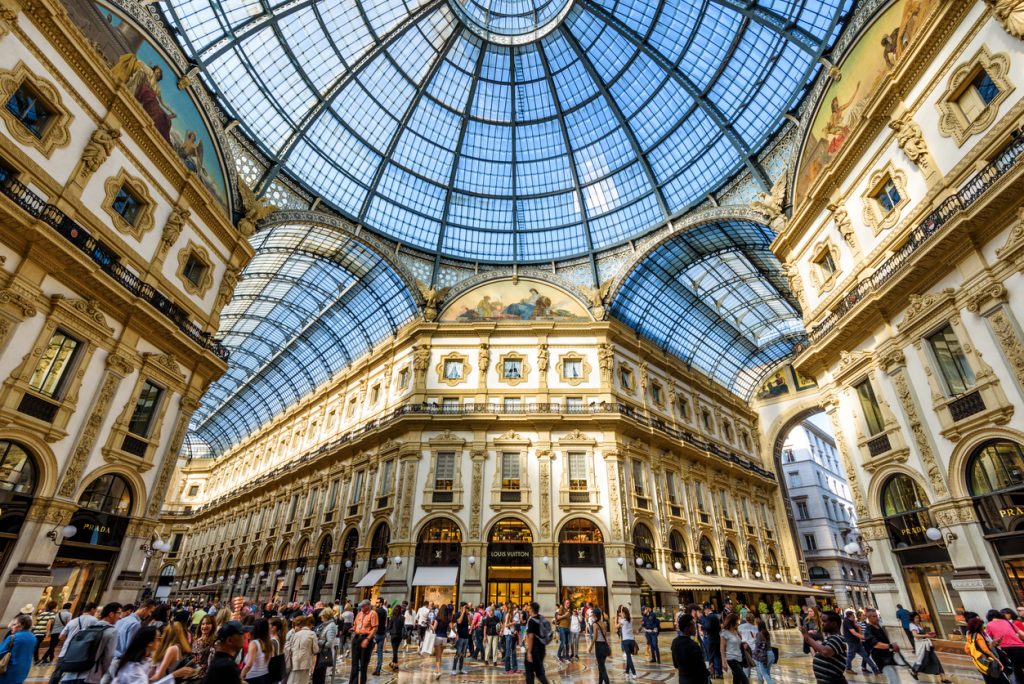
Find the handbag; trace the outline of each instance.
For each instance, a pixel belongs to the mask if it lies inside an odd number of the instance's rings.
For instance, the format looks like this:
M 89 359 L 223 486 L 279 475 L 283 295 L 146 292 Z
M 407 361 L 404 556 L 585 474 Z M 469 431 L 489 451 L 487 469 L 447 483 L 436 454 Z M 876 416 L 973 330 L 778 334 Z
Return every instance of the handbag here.
M 632 650 L 632 655 L 636 656 L 637 655 L 639 654 L 639 647 L 636 641 L 634 640 L 633 639 Z
M 13 635 L 10 637 L 11 641 L 10 647 L 0 656 L 0 674 L 6 673 L 7 670 L 10 664 L 11 654 L 13 646 L 13 640 L 14 638 Z
M 606 658 L 611 656 L 611 646 L 605 641 L 600 642 L 595 642 L 595 656 L 600 657 Z
M 431 655 L 433 652 L 435 637 L 434 631 L 428 628 L 424 636 L 420 650 L 423 655 Z

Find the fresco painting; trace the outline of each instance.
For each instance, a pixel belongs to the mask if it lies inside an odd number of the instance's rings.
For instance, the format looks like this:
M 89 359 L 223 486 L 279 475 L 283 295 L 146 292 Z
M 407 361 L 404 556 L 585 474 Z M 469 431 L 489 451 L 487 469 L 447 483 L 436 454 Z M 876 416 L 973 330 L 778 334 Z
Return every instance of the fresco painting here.
M 177 88 L 175 72 L 143 34 L 108 8 L 98 3 L 87 6 L 72 0 L 69 8 L 87 36 L 107 60 L 114 77 L 123 82 L 151 119 L 160 135 L 174 150 L 187 169 L 193 172 L 225 209 L 228 205 L 225 177 L 215 146 L 204 119 L 188 93 Z
M 587 321 L 592 320 L 581 303 L 563 291 L 542 282 L 521 279 L 517 282 L 505 280 L 488 283 L 461 295 L 448 306 L 441 316 L 441 321 L 462 322 L 517 320 Z
M 816 180 L 843 148 L 854 130 L 859 126 L 881 83 L 892 70 L 899 65 L 910 48 L 937 0 L 896 0 L 860 37 L 841 65 L 842 78 L 830 84 L 809 127 L 807 139 L 799 162 L 794 191 L 794 202 L 802 201 Z

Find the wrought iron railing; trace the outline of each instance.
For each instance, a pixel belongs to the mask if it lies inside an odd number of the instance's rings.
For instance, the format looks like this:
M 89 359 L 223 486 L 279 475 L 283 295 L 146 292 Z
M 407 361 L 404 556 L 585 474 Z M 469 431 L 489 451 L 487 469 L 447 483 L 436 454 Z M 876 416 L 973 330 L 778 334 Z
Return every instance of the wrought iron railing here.
M 93 236 L 58 208 L 42 199 L 5 169 L 0 166 L 0 194 L 6 196 L 31 216 L 45 223 L 86 255 L 120 285 L 137 297 L 148 302 L 192 340 L 225 361 L 229 358 L 229 352 L 220 342 L 194 322 L 182 308 L 150 284 L 146 283 L 135 273 L 122 263 L 119 255 L 111 248 Z
M 911 234 L 909 240 L 895 253 L 880 264 L 870 276 L 859 282 L 845 294 L 836 306 L 816 325 L 807 333 L 810 343 L 816 343 L 836 328 L 839 323 L 855 306 L 870 294 L 880 289 L 902 270 L 918 250 L 928 242 L 930 238 L 955 216 L 973 205 L 991 187 L 1008 172 L 1019 165 L 1024 154 L 1024 135 L 1018 135 L 987 165 L 976 174 L 956 193 L 950 196 L 925 218 Z
M 386 417 L 371 420 L 331 441 L 323 444 L 252 480 L 230 494 L 218 498 L 193 511 L 193 515 L 199 514 L 271 481 L 380 427 L 391 424 L 404 417 L 422 414 L 445 416 L 461 416 L 481 414 L 535 415 L 539 414 L 584 415 L 617 414 L 658 432 L 665 434 L 719 459 L 733 464 L 767 479 L 776 480 L 775 475 L 752 461 L 727 450 L 714 443 L 702 440 L 687 431 L 674 428 L 659 419 L 653 419 L 645 412 L 627 404 L 619 403 L 597 402 L 582 408 L 575 406 L 569 408 L 563 403 L 545 403 L 527 404 L 506 409 L 502 404 L 466 402 L 455 406 L 450 404 L 445 406 L 432 402 L 407 404 L 396 407 Z M 182 513 L 164 513 L 164 515 L 182 516 Z M 439 502 L 435 490 L 433 502 Z
M 979 391 L 976 390 L 955 399 L 947 405 L 953 421 L 958 421 L 968 417 L 977 413 L 983 412 L 986 408 L 984 401 Z
M 887 434 L 883 434 L 878 437 L 874 438 L 867 442 L 868 451 L 871 456 L 877 456 L 891 450 L 891 445 L 889 437 Z

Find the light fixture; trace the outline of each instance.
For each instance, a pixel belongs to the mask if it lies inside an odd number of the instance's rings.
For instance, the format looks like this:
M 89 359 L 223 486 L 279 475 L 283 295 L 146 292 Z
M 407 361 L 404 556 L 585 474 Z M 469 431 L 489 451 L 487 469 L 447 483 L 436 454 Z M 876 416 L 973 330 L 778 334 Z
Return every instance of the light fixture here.
M 305 570 L 304 566 L 299 566 L 295 568 L 295 573 L 296 575 L 303 574 Z
M 325 565 L 321 563 L 317 565 L 317 571 L 319 572 L 323 572 L 325 568 Z
M 642 567 L 644 562 L 643 559 L 639 557 L 635 559 L 635 563 L 638 567 Z
M 856 555 L 860 553 L 861 549 L 859 545 L 856 541 L 852 541 L 844 546 L 844 551 L 851 555 Z
M 733 576 L 737 576 L 739 575 L 739 571 L 737 568 L 733 568 L 731 571 L 731 572 Z
M 399 555 L 400 556 L 395 556 L 393 559 L 393 563 L 397 566 L 401 566 L 402 562 L 403 562 L 403 558 Z
M 674 564 L 674 568 L 679 572 L 682 568 L 682 563 L 679 561 L 675 561 Z
M 755 577 L 760 578 L 762 577 L 762 573 L 758 570 L 759 571 L 755 571 Z
M 776 573 L 775 575 L 775 579 L 777 580 L 781 580 L 782 578 L 781 573 Z
M 385 560 L 383 557 L 379 557 L 375 560 L 378 566 L 383 566 L 385 562 Z
M 267 573 L 266 572 L 265 570 L 261 570 L 259 573 L 259 577 L 261 578 L 265 577 Z
M 246 572 L 244 574 L 243 572 L 242 579 L 247 581 L 250 576 L 250 573 Z
M 793 579 L 794 583 L 801 584 L 802 584 L 802 580 L 800 576 L 793 575 Z
M 475 556 L 474 555 L 470 555 L 467 560 L 470 566 L 475 566 L 477 560 Z
M 352 561 L 350 560 L 346 560 L 344 565 L 346 569 L 351 569 L 353 565 Z
M 549 566 L 551 562 L 551 558 L 549 556 L 545 556 L 542 558 L 542 562 L 545 567 Z
M 59 529 L 55 528 L 47 533 L 46 537 L 52 541 L 56 545 L 60 546 L 62 538 L 69 538 L 74 536 L 78 532 L 77 528 L 73 525 L 68 524 Z
M 943 533 L 938 527 L 930 527 L 925 530 L 925 535 L 930 541 L 937 542 L 943 542 Z M 958 539 L 958 535 L 951 531 L 946 533 L 945 538 L 945 543 L 948 544 Z
M 280 576 L 283 574 L 283 570 L 280 568 L 279 568 L 275 570 L 275 575 Z
M 624 557 L 620 556 L 617 559 L 617 564 L 621 567 L 619 568 L 624 567 L 626 563 L 626 559 Z
M 707 574 L 711 574 L 713 570 L 713 567 L 710 565 L 706 565 L 704 569 Z

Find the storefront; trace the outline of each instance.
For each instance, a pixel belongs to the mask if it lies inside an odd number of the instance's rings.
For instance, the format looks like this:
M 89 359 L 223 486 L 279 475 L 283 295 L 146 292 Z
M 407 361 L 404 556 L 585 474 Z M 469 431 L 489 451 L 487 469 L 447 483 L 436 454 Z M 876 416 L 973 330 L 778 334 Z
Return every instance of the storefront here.
M 10 552 L 19 534 L 32 503 L 37 481 L 37 469 L 34 459 L 26 449 L 19 444 L 0 439 L 0 572 L 5 566 Z
M 640 588 L 641 600 L 641 605 L 660 609 L 664 606 L 670 606 L 677 603 L 676 591 L 665 576 L 659 571 L 657 559 L 655 552 L 655 542 L 653 534 L 648 526 L 644 523 L 638 523 L 633 529 L 633 551 L 637 582 Z
M 934 629 L 943 638 L 955 629 L 955 610 L 962 605 L 958 594 L 952 586 L 953 568 L 948 551 L 941 541 L 932 541 L 926 532 L 935 526 L 928 511 L 928 500 L 915 481 L 908 475 L 898 474 L 889 478 L 882 488 L 882 510 L 891 546 L 900 565 L 909 596 L 910 608 L 921 614 L 923 622 Z
M 390 528 L 386 522 L 381 522 L 375 529 L 371 536 L 371 544 L 368 571 L 354 586 L 360 591 L 360 598 L 375 601 L 379 597 L 387 566 L 390 541 Z
M 595 523 L 583 518 L 574 518 L 566 522 L 559 531 L 560 600 L 570 600 L 575 607 L 588 602 L 603 609 L 607 609 L 607 583 L 605 569 L 605 553 L 603 535 Z
M 343 606 L 345 601 L 352 598 L 349 594 L 350 587 L 352 587 L 357 548 L 359 544 L 359 536 L 357 530 L 351 529 L 344 538 L 339 566 L 338 580 L 336 584 L 335 595 L 336 603 Z
M 453 603 L 457 602 L 457 588 L 461 558 L 461 549 L 462 539 L 461 530 L 455 522 L 446 518 L 440 518 L 432 521 L 425 526 L 419 535 L 415 559 L 415 569 L 412 582 L 414 594 L 414 605 L 420 606 L 427 601 L 432 601 L 436 604 Z
M 1015 605 L 1021 605 L 1024 600 L 1024 451 L 1019 444 L 1006 440 L 994 440 L 979 446 L 972 455 L 968 463 L 966 477 L 967 488 L 973 498 L 975 510 L 985 535 L 999 559 L 1007 582 L 1014 595 Z
M 494 524 L 488 537 L 487 558 L 487 587 L 486 598 L 489 603 L 500 603 L 510 602 L 515 605 L 532 602 L 533 598 L 533 541 L 532 532 L 526 524 L 516 519 L 504 519 Z
M 39 601 L 40 606 L 52 599 L 59 603 L 72 602 L 72 612 L 77 614 L 86 602 L 100 600 L 107 585 L 129 523 L 132 504 L 132 492 L 126 480 L 117 474 L 106 474 L 89 484 L 79 500 L 79 508 L 72 516 L 68 526 L 75 527 L 75 533 L 64 539 L 52 564 L 53 584 L 44 590 Z

